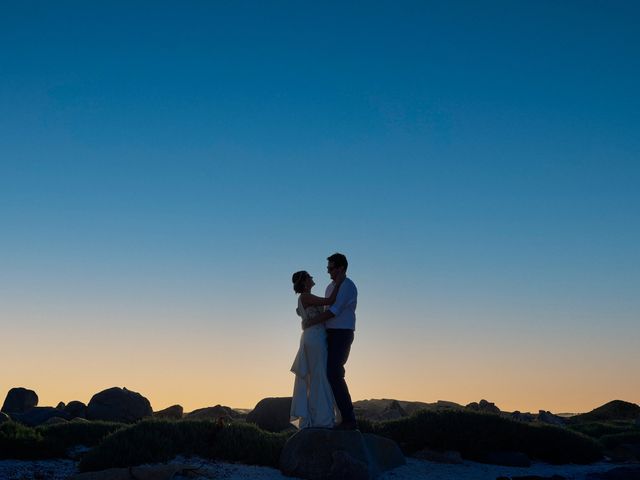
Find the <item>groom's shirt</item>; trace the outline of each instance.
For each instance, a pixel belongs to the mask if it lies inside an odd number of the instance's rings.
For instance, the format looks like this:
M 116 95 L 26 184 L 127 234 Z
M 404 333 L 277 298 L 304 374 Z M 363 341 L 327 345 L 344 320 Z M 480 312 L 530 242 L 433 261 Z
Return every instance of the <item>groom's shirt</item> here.
M 349 278 L 345 278 L 339 289 L 335 303 L 327 309 L 336 316 L 325 323 L 326 328 L 355 330 L 355 325 L 356 319 L 355 312 L 357 304 L 357 289 L 355 285 Z M 336 283 L 332 282 L 326 289 L 325 296 L 330 296 Z

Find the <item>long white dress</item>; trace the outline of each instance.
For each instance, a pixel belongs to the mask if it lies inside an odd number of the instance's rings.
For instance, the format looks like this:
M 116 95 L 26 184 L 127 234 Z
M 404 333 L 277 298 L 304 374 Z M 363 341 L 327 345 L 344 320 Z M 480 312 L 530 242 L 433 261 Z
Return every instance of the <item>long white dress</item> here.
M 317 324 L 302 331 L 299 349 L 292 366 L 291 370 L 295 375 L 293 394 L 290 415 L 291 421 L 297 428 L 320 427 L 331 428 L 335 425 L 336 415 L 335 401 L 332 390 L 327 378 L 326 371 L 328 350 L 327 345 L 327 336 L 324 324 Z M 300 299 L 298 305 L 298 314 L 304 319 L 311 319 L 324 310 L 322 306 L 310 306 L 304 309 Z

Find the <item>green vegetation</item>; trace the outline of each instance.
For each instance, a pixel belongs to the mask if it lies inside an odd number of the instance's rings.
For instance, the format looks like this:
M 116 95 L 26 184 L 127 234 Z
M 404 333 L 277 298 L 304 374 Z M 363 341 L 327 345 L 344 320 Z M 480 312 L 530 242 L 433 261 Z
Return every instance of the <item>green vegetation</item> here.
M 568 426 L 570 429 L 586 435 L 596 439 L 598 439 L 606 435 L 611 435 L 637 430 L 633 422 L 621 420 L 623 421 L 611 421 L 607 422 L 601 421 L 580 423 Z
M 0 458 L 33 459 L 65 457 L 67 448 L 77 445 L 94 446 L 100 443 L 104 437 L 122 427 L 122 424 L 102 422 L 71 422 L 64 424 L 45 426 L 35 428 L 27 427 L 15 422 L 10 421 L 0 424 Z
M 252 424 L 237 422 L 226 424 L 205 420 L 168 420 L 148 419 L 133 425 L 102 422 L 76 422 L 31 428 L 10 421 L 0 425 L 0 458 L 17 458 L 28 459 L 64 457 L 68 448 L 78 444 L 94 448 L 81 458 L 80 471 L 87 471 L 167 461 L 180 454 L 267 466 L 277 466 L 281 451 L 290 433 L 269 433 Z M 544 425 L 534 425 L 513 421 L 497 415 L 460 410 L 423 411 L 402 419 L 383 422 L 359 421 L 361 431 L 378 434 L 397 441 L 405 453 L 410 454 L 423 448 L 459 451 L 466 459 L 481 460 L 488 452 L 503 451 L 521 451 L 533 459 L 555 463 L 587 463 L 600 459 L 604 447 L 611 448 L 624 443 L 640 443 L 640 430 L 630 422 L 593 422 L 573 425 L 568 429 Z
M 407 454 L 426 448 L 459 451 L 463 457 L 474 460 L 482 460 L 487 453 L 497 451 L 517 451 L 522 452 L 535 459 L 552 463 L 590 463 L 602 457 L 602 448 L 599 443 L 584 435 L 567 429 L 545 425 L 532 425 L 514 421 L 492 414 L 486 414 L 461 410 L 441 411 L 430 411 L 422 410 L 407 418 L 380 423 L 362 422 L 360 429 L 390 438 L 396 441 Z
M 44 446 L 44 440 L 42 436 L 33 429 L 11 421 L 0 424 L 0 458 L 32 459 L 39 458 L 47 458 Z
M 224 425 L 206 420 L 197 421 L 146 420 L 117 431 L 108 437 L 81 460 L 79 467 L 80 471 L 92 471 L 101 469 L 167 461 L 179 454 L 199 456 L 259 465 L 277 466 L 279 455 L 289 434 L 275 434 L 263 431 L 251 424 L 235 423 Z

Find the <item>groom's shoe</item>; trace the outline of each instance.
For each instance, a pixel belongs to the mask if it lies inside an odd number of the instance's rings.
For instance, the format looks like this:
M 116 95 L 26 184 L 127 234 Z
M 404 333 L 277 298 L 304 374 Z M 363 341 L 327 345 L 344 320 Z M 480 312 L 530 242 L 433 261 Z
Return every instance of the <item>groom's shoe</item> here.
M 357 427 L 357 423 L 354 419 L 353 421 L 344 421 L 335 427 L 333 427 L 337 430 L 357 430 L 358 426 Z

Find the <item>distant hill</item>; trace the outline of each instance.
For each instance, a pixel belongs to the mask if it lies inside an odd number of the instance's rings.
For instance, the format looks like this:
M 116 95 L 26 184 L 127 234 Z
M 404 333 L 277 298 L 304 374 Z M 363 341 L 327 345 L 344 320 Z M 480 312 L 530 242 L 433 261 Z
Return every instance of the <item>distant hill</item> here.
M 587 413 L 576 415 L 569 419 L 569 423 L 580 423 L 596 421 L 627 420 L 634 420 L 640 418 L 640 407 L 636 404 L 620 400 L 613 400 Z

